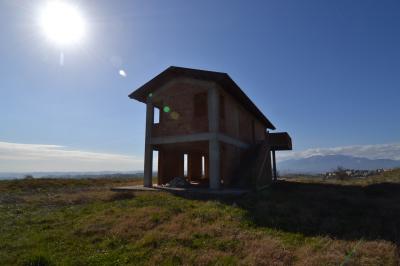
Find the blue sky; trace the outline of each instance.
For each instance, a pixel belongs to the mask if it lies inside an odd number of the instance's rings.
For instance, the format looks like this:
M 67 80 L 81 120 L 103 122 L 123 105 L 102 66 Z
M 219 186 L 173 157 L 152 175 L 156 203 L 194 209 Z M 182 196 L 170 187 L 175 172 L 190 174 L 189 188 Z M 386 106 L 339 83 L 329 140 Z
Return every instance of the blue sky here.
M 296 155 L 306 151 L 352 146 L 361 147 L 399 147 L 389 158 L 400 158 L 400 107 L 400 1 L 341 0 L 333 1 L 277 1 L 189 1 L 185 0 L 157 1 L 68 1 L 78 6 L 87 22 L 87 31 L 83 42 L 72 46 L 60 47 L 46 40 L 38 25 L 38 13 L 47 1 L 0 0 L 0 171 L 63 170 L 134 170 L 142 168 L 145 105 L 128 99 L 129 93 L 171 65 L 227 72 L 275 125 L 279 131 L 288 131 L 292 137 Z M 83 154 L 92 160 L 87 167 L 72 160 L 68 156 L 78 158 Z M 377 157 L 373 150 L 367 149 L 366 157 Z M 60 51 L 64 53 L 64 65 L 59 64 Z M 117 74 L 120 69 L 126 70 L 126 78 Z M 287 152 L 283 158 L 292 157 Z

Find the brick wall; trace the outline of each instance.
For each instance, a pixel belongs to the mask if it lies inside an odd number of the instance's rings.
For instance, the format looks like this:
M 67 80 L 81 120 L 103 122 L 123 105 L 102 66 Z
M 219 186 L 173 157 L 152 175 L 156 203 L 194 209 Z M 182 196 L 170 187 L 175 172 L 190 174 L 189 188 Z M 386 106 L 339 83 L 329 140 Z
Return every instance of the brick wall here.
M 154 104 L 160 108 L 160 123 L 153 126 L 152 136 L 162 136 L 181 135 L 206 132 L 208 131 L 208 119 L 207 114 L 200 116 L 194 116 L 194 97 L 200 93 L 207 93 L 207 87 L 202 84 L 195 81 L 182 80 L 178 80 L 162 90 L 153 99 Z M 205 106 L 205 107 L 207 111 L 207 106 Z
M 225 112 L 224 119 L 220 119 L 220 131 L 232 137 L 237 138 L 245 142 L 251 143 L 253 140 L 253 122 L 254 124 L 254 140 L 265 140 L 265 135 L 266 129 L 264 125 L 249 112 L 238 102 L 233 97 L 222 90 L 220 90 L 220 94 L 224 99 L 224 110 L 220 110 Z

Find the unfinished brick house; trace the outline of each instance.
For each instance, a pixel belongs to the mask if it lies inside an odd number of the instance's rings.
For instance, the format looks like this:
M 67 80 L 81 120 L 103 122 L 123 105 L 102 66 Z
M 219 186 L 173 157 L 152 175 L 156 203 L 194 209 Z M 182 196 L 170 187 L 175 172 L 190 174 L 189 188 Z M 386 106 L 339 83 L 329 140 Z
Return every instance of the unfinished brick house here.
M 275 150 L 290 150 L 292 146 L 290 136 L 286 133 L 269 133 L 276 128 L 226 73 L 215 72 L 177 67 L 170 67 L 129 95 L 130 98 L 146 103 L 145 163 L 144 168 L 144 186 L 152 187 L 153 163 L 153 151 L 158 151 L 158 168 L 157 173 L 158 185 L 166 184 L 175 177 L 184 177 L 194 185 L 206 186 L 212 189 L 235 187 L 250 187 L 255 188 L 265 186 L 273 180 L 274 172 L 276 179 Z M 159 114 L 156 121 L 154 113 Z M 185 170 L 185 160 L 187 165 Z

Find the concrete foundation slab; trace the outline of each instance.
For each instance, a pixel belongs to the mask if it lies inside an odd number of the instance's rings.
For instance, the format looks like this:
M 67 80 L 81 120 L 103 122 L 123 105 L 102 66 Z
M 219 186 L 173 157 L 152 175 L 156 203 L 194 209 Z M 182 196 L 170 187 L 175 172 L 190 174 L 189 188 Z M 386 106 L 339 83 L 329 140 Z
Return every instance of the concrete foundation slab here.
M 241 196 L 245 194 L 250 192 L 250 190 L 244 189 L 227 188 L 227 189 L 216 190 L 205 188 L 195 188 L 197 187 L 182 188 L 162 186 L 156 185 L 158 184 L 153 184 L 153 187 L 146 187 L 142 185 L 129 186 L 117 187 L 111 188 L 112 191 L 119 192 L 131 192 L 140 191 L 163 192 L 161 191 L 169 192 L 173 194 L 181 195 L 185 194 L 186 195 L 198 195 L 221 196 Z

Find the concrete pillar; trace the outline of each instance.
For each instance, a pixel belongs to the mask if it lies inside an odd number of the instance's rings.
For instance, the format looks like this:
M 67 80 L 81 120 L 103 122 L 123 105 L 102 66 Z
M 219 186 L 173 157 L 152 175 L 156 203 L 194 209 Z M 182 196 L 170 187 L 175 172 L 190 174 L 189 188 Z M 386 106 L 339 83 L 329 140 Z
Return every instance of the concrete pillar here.
M 204 157 L 204 178 L 209 179 L 209 157 L 207 153 Z
M 213 139 L 209 141 L 209 185 L 211 189 L 219 189 L 220 187 L 220 144 L 218 140 L 217 139 Z
M 276 163 L 275 150 L 272 150 L 272 154 L 273 166 L 273 175 L 274 181 L 277 181 L 277 176 Z
M 209 142 L 209 185 L 211 189 L 219 189 L 221 184 L 220 179 L 220 144 L 217 136 L 219 129 L 219 96 L 218 92 L 217 87 L 214 86 L 208 89 L 208 109 L 209 131 L 210 133 L 214 133 L 210 139 Z
M 165 155 L 163 150 L 161 149 L 159 149 L 158 154 L 158 159 L 157 176 L 157 184 L 160 185 L 164 184 L 164 159 Z
M 208 116 L 209 128 L 209 132 L 213 133 L 217 133 L 219 130 L 219 96 L 217 87 L 213 86 L 208 89 Z
M 146 106 L 146 122 L 145 143 L 144 168 L 144 186 L 147 187 L 152 187 L 152 175 L 153 157 L 153 148 L 151 142 L 151 134 L 154 118 L 154 109 L 150 99 L 149 99 Z

